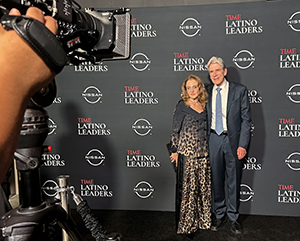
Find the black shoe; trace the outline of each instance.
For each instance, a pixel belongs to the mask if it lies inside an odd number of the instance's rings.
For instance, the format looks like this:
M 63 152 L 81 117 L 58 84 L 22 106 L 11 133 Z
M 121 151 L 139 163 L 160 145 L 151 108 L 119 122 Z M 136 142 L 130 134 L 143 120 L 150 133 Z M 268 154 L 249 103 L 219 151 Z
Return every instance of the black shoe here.
M 186 238 L 189 240 L 193 240 L 195 236 L 195 233 L 189 233 L 191 234 L 186 234 Z
M 242 228 L 241 223 L 240 225 L 237 221 L 233 221 L 232 223 L 231 221 L 231 231 L 235 234 L 242 234 Z
M 221 219 L 214 219 L 211 226 L 211 230 L 213 231 L 217 231 L 225 224 L 226 220 L 227 219 L 223 218 Z

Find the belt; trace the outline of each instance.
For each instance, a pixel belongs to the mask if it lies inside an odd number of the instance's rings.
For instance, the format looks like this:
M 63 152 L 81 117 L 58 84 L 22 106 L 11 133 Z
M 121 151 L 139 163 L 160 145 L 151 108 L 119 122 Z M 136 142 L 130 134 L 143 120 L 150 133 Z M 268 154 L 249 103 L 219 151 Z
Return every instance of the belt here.
M 228 135 L 228 132 L 227 131 L 223 131 L 220 135 L 220 136 L 223 135 Z M 211 133 L 213 133 L 217 135 L 218 135 L 214 129 L 211 129 Z

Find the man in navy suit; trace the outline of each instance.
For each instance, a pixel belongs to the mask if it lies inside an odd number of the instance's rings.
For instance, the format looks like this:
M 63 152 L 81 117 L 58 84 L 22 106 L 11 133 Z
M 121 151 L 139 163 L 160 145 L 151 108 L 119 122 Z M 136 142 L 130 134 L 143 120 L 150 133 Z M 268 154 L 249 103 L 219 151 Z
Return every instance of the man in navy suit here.
M 243 164 L 242 160 L 246 154 L 250 139 L 250 133 L 251 115 L 247 89 L 244 85 L 236 83 L 228 82 L 226 78 L 227 72 L 224 62 L 220 57 L 212 57 L 208 62 L 207 66 L 212 84 L 206 87 L 209 97 L 207 106 L 208 114 L 208 123 L 209 143 L 210 159 L 212 171 L 213 211 L 215 215 L 212 225 L 211 230 L 216 231 L 221 228 L 227 220 L 230 222 L 232 232 L 238 234 L 242 234 L 242 226 L 238 221 L 239 215 L 240 193 L 240 188 Z M 225 201 L 225 183 L 227 184 L 228 197 Z

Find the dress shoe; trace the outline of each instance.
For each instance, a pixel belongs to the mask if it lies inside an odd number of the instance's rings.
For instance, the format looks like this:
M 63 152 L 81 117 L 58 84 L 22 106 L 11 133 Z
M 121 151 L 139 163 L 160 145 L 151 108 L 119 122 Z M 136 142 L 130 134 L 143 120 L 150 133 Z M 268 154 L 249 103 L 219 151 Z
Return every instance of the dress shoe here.
M 232 223 L 231 221 L 231 231 L 235 234 L 242 234 L 242 228 L 241 223 L 240 225 L 237 221 L 233 221 Z
M 211 230 L 213 231 L 217 231 L 225 224 L 226 220 L 227 219 L 223 218 L 221 219 L 214 219 L 211 226 Z
M 186 234 L 186 238 L 189 240 L 193 240 L 195 236 L 195 233 L 189 233 L 191 234 Z

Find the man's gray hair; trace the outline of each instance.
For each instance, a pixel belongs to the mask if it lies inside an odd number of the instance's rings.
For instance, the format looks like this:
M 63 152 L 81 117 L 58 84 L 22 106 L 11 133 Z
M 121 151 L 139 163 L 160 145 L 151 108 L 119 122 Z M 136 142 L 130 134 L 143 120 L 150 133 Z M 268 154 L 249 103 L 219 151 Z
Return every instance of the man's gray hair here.
M 219 64 L 222 68 L 223 69 L 227 68 L 226 67 L 222 58 L 220 57 L 212 56 L 214 57 L 211 57 L 207 64 L 207 68 L 209 68 L 210 65 L 215 63 Z

